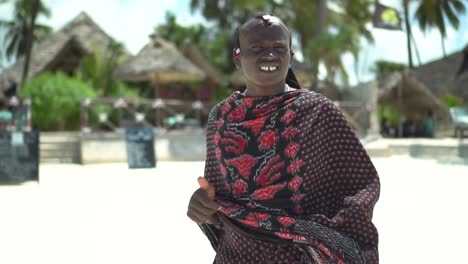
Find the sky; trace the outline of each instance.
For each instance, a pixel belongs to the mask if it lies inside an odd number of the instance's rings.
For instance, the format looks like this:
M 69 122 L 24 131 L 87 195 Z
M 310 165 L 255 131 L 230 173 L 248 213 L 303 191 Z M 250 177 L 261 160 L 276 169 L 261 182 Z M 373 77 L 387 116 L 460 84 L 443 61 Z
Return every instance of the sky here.
M 165 13 L 169 11 L 176 14 L 178 23 L 185 25 L 197 23 L 207 23 L 199 12 L 191 13 L 190 8 L 190 0 L 50 0 L 41 0 L 51 9 L 52 15 L 49 19 L 40 18 L 40 22 L 49 25 L 56 31 L 82 11 L 87 12 L 100 27 L 118 41 L 122 42 L 131 53 L 135 54 L 149 41 L 148 36 L 158 24 L 164 23 Z M 376 43 L 370 44 L 363 41 L 363 47 L 357 64 L 350 54 L 344 56 L 345 65 L 349 72 L 351 85 L 361 81 L 368 81 L 374 77 L 370 69 L 376 60 L 381 59 L 404 63 L 407 63 L 406 36 L 403 31 L 392 31 L 372 28 L 369 24 Z M 441 42 L 439 33 L 435 30 L 426 33 L 422 33 L 417 26 L 416 22 L 412 21 L 413 34 L 418 47 L 422 63 L 426 63 L 442 56 Z M 468 12 L 460 19 L 461 25 L 457 32 L 449 26 L 445 43 L 448 54 L 462 49 L 468 42 Z M 2 4 L 0 8 L 0 19 L 9 19 L 12 15 L 12 9 L 10 5 Z M 383 4 L 389 5 L 401 10 L 401 0 L 379 0 Z M 414 63 L 419 64 L 414 53 Z

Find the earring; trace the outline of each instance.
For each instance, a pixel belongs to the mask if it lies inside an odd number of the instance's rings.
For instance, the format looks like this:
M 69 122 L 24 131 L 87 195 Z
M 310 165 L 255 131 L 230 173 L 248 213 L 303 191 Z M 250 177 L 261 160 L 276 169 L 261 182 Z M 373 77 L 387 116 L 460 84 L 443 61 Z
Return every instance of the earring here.
M 234 51 L 234 58 L 239 59 L 240 57 L 240 48 L 236 48 Z

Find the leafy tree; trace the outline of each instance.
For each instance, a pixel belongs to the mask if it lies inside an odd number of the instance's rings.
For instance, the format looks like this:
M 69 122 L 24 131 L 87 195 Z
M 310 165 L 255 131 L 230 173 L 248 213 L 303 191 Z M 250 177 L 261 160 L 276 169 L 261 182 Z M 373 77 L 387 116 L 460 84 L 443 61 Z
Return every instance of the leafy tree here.
M 374 67 L 371 69 L 376 75 L 379 78 L 391 73 L 395 72 L 399 72 L 404 70 L 408 67 L 404 64 L 398 63 L 382 60 L 378 60 L 377 62 L 376 60 Z
M 210 63 L 218 69 L 226 73 L 232 70 L 233 68 L 230 58 L 232 52 L 227 52 L 226 46 L 227 47 L 231 46 L 231 37 L 228 30 L 218 29 L 213 30 L 213 29 L 208 30 L 204 25 L 200 24 L 185 26 L 178 24 L 176 20 L 176 16 L 172 13 L 168 12 L 166 15 L 166 22 L 156 27 L 153 32 L 149 37 L 153 38 L 157 36 L 161 37 L 175 44 L 176 46 L 181 47 L 185 44 L 191 43 L 197 46 L 206 56 Z
M 443 99 L 443 101 L 444 105 L 450 108 L 451 107 L 456 107 L 463 106 L 463 98 L 461 98 L 451 94 L 447 94 Z
M 204 26 L 200 24 L 189 26 L 183 26 L 177 23 L 175 15 L 171 12 L 167 12 L 165 16 L 166 20 L 164 24 L 159 25 L 155 27 L 154 32 L 148 37 L 153 38 L 158 36 L 171 42 L 180 47 L 181 46 L 186 43 L 193 43 L 200 44 L 204 36 L 208 33 Z
M 424 0 L 422 1 L 418 1 L 419 3 L 415 13 L 415 16 L 421 29 L 426 32 L 428 30 L 432 28 L 436 28 L 440 32 L 441 36 L 441 40 L 444 57 L 446 56 L 445 44 L 444 41 L 447 35 L 447 22 L 451 25 L 456 29 L 458 29 L 460 24 L 459 16 L 465 13 L 466 9 L 465 5 L 467 1 L 459 0 Z
M 14 2 L 14 13 L 12 21 L 4 20 L 0 20 L 0 27 L 6 30 L 5 38 L 3 45 L 5 45 L 5 52 L 9 60 L 10 59 L 14 59 L 24 55 L 26 55 L 28 43 L 28 32 L 30 32 L 31 19 L 34 14 L 34 1 L 28 0 L 9 0 Z M 33 33 L 33 41 L 39 41 L 51 32 L 51 28 L 45 25 L 35 23 Z M 41 2 L 39 2 L 37 14 L 42 15 L 46 17 L 50 17 L 51 13 L 49 9 Z M 8 2 L 7 0 L 2 2 Z
M 336 78 L 338 73 L 342 76 L 343 82 L 347 85 L 349 78 L 341 58 L 342 54 L 349 52 L 357 59 L 359 51 L 359 42 L 360 40 L 357 34 L 353 32 L 354 28 L 343 26 L 336 34 L 328 33 L 322 34 L 317 38 L 309 42 L 307 53 L 311 61 L 315 58 L 320 58 L 324 65 L 327 72 L 327 77 L 328 81 L 333 82 Z
M 43 73 L 27 81 L 23 86 L 20 92 L 20 96 L 32 99 L 32 120 L 33 126 L 41 130 L 79 130 L 80 104 L 81 99 L 96 97 L 96 93 L 89 84 L 67 75 L 61 72 L 55 73 Z
M 335 69 L 340 68 L 343 76 L 347 76 L 340 58 L 343 53 L 350 52 L 356 57 L 360 48 L 360 41 L 351 41 L 352 47 L 346 42 L 347 48 L 330 48 L 322 45 L 328 44 L 335 37 L 334 42 L 340 42 L 345 36 L 354 40 L 362 36 L 369 41 L 373 41 L 372 35 L 365 25 L 371 21 L 370 6 L 375 2 L 371 0 L 322 0 L 318 1 L 302 0 L 283 1 L 263 0 L 222 1 L 218 0 L 191 0 L 191 10 L 200 10 L 206 19 L 214 21 L 221 27 L 232 30 L 248 17 L 254 14 L 256 9 L 280 15 L 285 22 L 298 37 L 300 44 L 299 48 L 315 66 L 313 71 L 317 72 L 319 62 L 326 64 L 329 80 L 334 78 Z M 331 34 L 332 31 L 342 32 L 339 34 Z M 349 36 L 350 33 L 356 36 Z
M 126 86 L 123 82 L 114 80 L 112 74 L 125 57 L 125 53 L 121 43 L 111 42 L 106 48 L 101 50 L 97 49 L 83 58 L 76 74 L 79 79 L 90 84 L 95 90 L 99 97 L 138 97 L 138 93 Z

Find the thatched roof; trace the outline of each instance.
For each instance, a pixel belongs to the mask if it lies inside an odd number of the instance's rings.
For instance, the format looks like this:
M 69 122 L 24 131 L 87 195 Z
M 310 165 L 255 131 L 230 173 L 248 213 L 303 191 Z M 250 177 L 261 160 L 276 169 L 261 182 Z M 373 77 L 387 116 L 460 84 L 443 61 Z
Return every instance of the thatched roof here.
M 115 71 L 113 75 L 115 79 L 130 81 L 156 80 L 161 83 L 178 82 L 190 82 L 204 79 L 207 75 L 189 60 L 172 44 L 160 38 L 155 38 L 155 39 L 143 47 L 143 48 L 137 55 L 132 57 L 119 66 Z
M 397 72 L 387 76 L 379 80 L 379 86 L 378 103 L 381 105 L 389 106 L 403 114 L 406 118 L 415 120 L 423 118 L 430 109 L 439 117 L 448 117 L 448 109 L 441 102 L 425 85 L 409 73 L 407 72 Z
M 224 85 L 224 81 L 221 77 L 221 74 L 215 69 L 213 67 L 205 56 L 198 47 L 190 43 L 183 45 L 181 50 L 184 55 L 194 64 L 200 68 L 207 76 L 210 81 L 218 85 Z
M 446 57 L 423 65 L 415 68 L 409 71 L 409 75 L 420 81 L 428 88 L 429 88 L 436 97 L 442 98 L 449 93 L 458 96 L 463 97 L 467 103 L 468 101 L 468 90 L 466 85 L 468 82 L 468 72 L 466 71 L 460 75 L 456 75 L 462 64 L 464 57 L 468 60 L 468 46 L 463 50 L 452 54 Z
M 86 13 L 82 12 L 58 31 L 51 34 L 45 39 L 33 47 L 28 76 L 29 79 L 45 71 L 49 71 L 62 70 L 68 72 L 74 71 L 79 64 L 82 57 L 96 49 L 105 49 L 111 43 L 112 39 L 106 32 L 104 32 Z M 8 80 L 12 80 L 18 83 L 20 82 L 24 65 L 24 57 L 21 57 L 13 66 L 3 72 L 0 78 L 0 90 L 3 90 Z

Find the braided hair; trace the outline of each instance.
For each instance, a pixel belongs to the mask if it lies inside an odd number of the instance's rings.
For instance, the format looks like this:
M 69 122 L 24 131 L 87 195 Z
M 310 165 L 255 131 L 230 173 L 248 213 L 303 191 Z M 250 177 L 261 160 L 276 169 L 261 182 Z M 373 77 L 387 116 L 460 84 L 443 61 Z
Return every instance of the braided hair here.
M 237 28 L 234 34 L 233 39 L 233 59 L 235 59 L 237 55 L 238 56 L 239 56 L 240 46 L 240 31 L 243 25 L 247 24 L 250 20 L 255 20 L 253 19 L 262 20 L 265 24 L 266 25 L 270 25 L 271 23 L 272 22 L 268 19 L 272 16 L 266 13 L 257 13 L 257 14 L 246 20 L 242 25 Z M 301 87 L 291 67 L 289 67 L 285 81 L 288 86 L 298 89 L 302 88 Z M 291 35 L 290 36 L 290 41 L 289 41 L 291 57 L 294 53 L 291 47 L 292 46 L 292 42 Z

